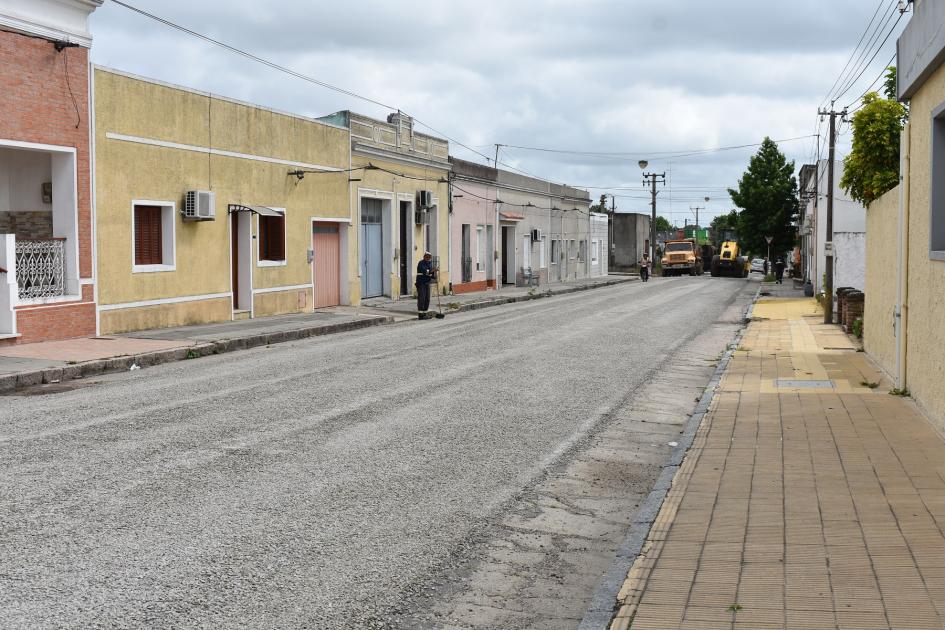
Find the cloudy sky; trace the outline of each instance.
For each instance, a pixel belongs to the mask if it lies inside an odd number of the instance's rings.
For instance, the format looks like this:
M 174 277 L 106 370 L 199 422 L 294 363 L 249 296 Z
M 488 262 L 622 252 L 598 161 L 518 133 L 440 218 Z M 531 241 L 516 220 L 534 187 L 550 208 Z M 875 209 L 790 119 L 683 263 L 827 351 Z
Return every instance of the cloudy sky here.
M 633 0 L 363 0 L 349 3 L 308 0 L 126 0 L 131 5 L 294 70 L 405 111 L 447 137 L 491 157 L 501 143 L 499 162 L 554 181 L 589 188 L 593 198 L 613 192 L 619 210 L 648 212 L 648 199 L 636 161 L 648 158 L 651 170 L 667 173 L 668 185 L 660 191 L 657 211 L 679 225 L 692 216 L 690 206 L 708 206 L 699 219 L 728 211 L 733 207 L 724 188 L 735 185 L 755 148 L 684 155 L 697 150 L 759 143 L 766 135 L 781 141 L 818 132 L 816 111 L 828 96 L 845 88 L 845 77 L 832 89 L 847 63 L 850 86 L 836 104 L 850 104 L 875 80 L 895 50 L 895 39 L 911 15 L 897 21 L 896 0 L 796 0 L 789 2 L 738 0 L 665 0 L 656 3 Z M 92 15 L 95 63 L 300 114 L 316 116 L 347 108 L 383 119 L 389 112 L 380 106 L 291 77 L 142 16 L 109 0 Z M 799 166 L 815 158 L 815 138 L 780 142 L 781 149 Z M 482 162 L 484 158 L 452 142 L 453 155 Z M 849 142 L 849 131 L 840 140 L 841 154 Z M 533 151 L 535 147 L 569 152 Z

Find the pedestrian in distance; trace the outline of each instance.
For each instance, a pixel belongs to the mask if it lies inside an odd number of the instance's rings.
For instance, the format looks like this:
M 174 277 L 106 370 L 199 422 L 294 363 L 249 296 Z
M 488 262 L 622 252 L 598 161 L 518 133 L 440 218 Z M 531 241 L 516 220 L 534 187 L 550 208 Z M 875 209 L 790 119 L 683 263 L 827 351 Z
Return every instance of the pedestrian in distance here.
M 776 284 L 783 284 L 783 278 L 784 272 L 786 265 L 783 257 L 779 257 L 775 264 Z
M 650 265 L 649 254 L 644 254 L 642 259 L 640 262 L 640 277 L 643 282 L 647 282 L 649 277 Z
M 764 259 L 764 276 L 767 277 L 769 273 L 770 267 L 769 259 L 766 256 Z
M 430 319 L 432 316 L 429 312 L 431 290 L 430 285 L 434 280 L 438 269 L 433 266 L 432 255 L 430 252 L 424 252 L 423 258 L 417 265 L 415 284 L 417 291 L 418 311 L 419 319 Z

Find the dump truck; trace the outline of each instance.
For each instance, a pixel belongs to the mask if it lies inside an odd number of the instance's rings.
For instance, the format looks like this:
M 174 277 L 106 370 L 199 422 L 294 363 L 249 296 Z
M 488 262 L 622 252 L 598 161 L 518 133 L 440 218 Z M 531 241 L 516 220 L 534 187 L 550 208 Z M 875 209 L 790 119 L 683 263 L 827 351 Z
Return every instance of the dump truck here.
M 703 274 L 703 264 L 701 254 L 701 249 L 697 244 L 694 238 L 670 240 L 665 243 L 661 263 L 663 276 L 680 275 L 684 273 L 695 276 Z
M 730 277 L 747 278 L 750 271 L 750 262 L 747 256 L 742 255 L 739 244 L 735 241 L 723 241 L 719 254 L 713 255 L 710 266 L 710 272 L 712 277 L 726 276 Z

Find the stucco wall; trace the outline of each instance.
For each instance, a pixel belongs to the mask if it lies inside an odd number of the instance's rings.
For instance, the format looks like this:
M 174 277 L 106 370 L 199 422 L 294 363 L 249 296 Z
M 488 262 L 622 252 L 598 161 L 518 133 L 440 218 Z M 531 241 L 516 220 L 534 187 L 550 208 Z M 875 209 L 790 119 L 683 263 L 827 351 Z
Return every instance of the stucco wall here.
M 99 302 L 108 314 L 101 318 L 103 332 L 230 318 L 214 303 L 201 310 L 189 303 L 141 311 L 130 304 L 203 295 L 211 301 L 231 292 L 230 225 L 227 204 L 261 205 L 286 209 L 285 265 L 259 266 L 256 240 L 259 219 L 252 217 L 251 271 L 253 291 L 285 287 L 286 296 L 268 292 L 255 295 L 254 316 L 311 309 L 312 267 L 307 258 L 312 245 L 312 217 L 328 217 L 350 220 L 347 173 L 309 174 L 301 181 L 287 173 L 304 164 L 346 169 L 350 161 L 349 131 L 295 116 L 96 68 L 94 77 L 98 265 L 100 281 Z M 133 273 L 132 244 L 132 200 L 174 202 L 175 269 L 161 272 Z M 187 190 L 210 190 L 216 193 L 216 220 L 184 223 L 179 214 Z M 156 142 L 207 148 L 239 155 L 221 155 L 174 146 L 158 146 Z M 341 229 L 349 251 L 355 249 L 354 230 Z M 350 300 L 342 279 L 342 302 Z M 309 298 L 298 299 L 299 290 L 308 290 Z
M 873 202 L 867 210 L 865 281 L 864 349 L 888 374 L 893 375 L 896 368 L 895 330 L 893 313 L 897 299 L 899 188 L 897 187 Z
M 907 334 L 907 386 L 924 407 L 941 423 L 945 418 L 945 293 L 945 261 L 930 260 L 929 253 L 931 164 L 930 166 L 931 112 L 945 101 L 945 66 L 940 66 L 915 94 L 910 103 L 910 167 L 908 295 Z
M 496 217 L 495 204 L 487 200 L 496 198 L 496 189 L 494 185 L 488 185 L 478 182 L 456 179 L 453 185 L 453 212 L 451 224 L 453 286 L 455 290 L 462 282 L 462 225 L 469 224 L 470 233 L 471 279 L 469 283 L 474 285 L 478 291 L 486 286 L 487 281 L 496 279 L 487 275 L 489 260 L 483 261 L 482 270 L 476 270 L 477 248 L 477 226 L 492 226 L 493 241 L 485 250 L 487 256 L 496 251 L 495 238 L 495 230 Z M 488 231 L 484 230 L 483 239 L 487 239 Z M 497 266 L 493 259 L 493 270 Z

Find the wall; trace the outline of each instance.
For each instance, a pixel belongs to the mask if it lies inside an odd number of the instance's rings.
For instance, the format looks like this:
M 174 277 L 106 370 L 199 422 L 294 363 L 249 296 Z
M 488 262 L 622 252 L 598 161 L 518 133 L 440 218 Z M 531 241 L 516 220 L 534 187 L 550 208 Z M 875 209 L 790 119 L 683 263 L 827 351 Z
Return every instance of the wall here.
M 929 256 L 931 172 L 930 158 L 931 146 L 931 112 L 945 101 L 945 66 L 940 66 L 914 95 L 910 103 L 910 146 L 911 164 L 909 172 L 909 225 L 907 344 L 907 386 L 916 398 L 940 423 L 945 423 L 945 342 L 945 261 L 931 260 Z
M 593 277 L 608 276 L 608 254 L 609 248 L 608 235 L 609 227 L 607 214 L 591 214 L 591 241 L 599 241 L 599 250 L 596 264 L 594 264 L 590 252 L 589 255 L 591 262 L 590 275 Z
M 310 173 L 301 180 L 288 173 L 304 165 L 342 169 L 348 168 L 350 144 L 347 130 L 313 120 L 101 68 L 95 68 L 97 192 L 101 327 L 103 333 L 232 319 L 229 204 L 258 205 L 286 209 L 286 263 L 260 267 L 255 240 L 249 241 L 254 317 L 313 309 L 312 267 L 307 258 L 312 245 L 312 218 L 350 219 L 347 173 Z M 132 200 L 150 200 L 175 203 L 175 268 L 158 272 L 132 272 Z M 187 190 L 210 190 L 216 193 L 216 220 L 185 223 L 178 214 Z M 342 224 L 342 252 L 354 249 L 354 232 Z M 341 280 L 343 302 L 350 302 L 345 275 Z M 253 238 L 258 231 L 258 218 L 250 219 Z
M 75 200 L 69 223 L 75 228 L 68 246 L 78 260 L 78 269 L 72 270 L 71 291 L 77 296 L 72 302 L 49 305 L 20 306 L 17 310 L 17 328 L 21 336 L 1 343 L 22 343 L 95 334 L 94 282 L 92 264 L 92 226 L 90 194 L 89 109 L 88 84 L 88 49 L 81 47 L 66 48 L 58 53 L 50 41 L 0 30 L 0 83 L 4 88 L 0 93 L 0 139 L 73 148 L 75 152 Z M 86 8 L 77 19 L 80 24 L 91 9 Z
M 844 252 L 838 242 L 851 243 L 857 239 L 852 234 L 866 232 L 866 211 L 862 205 L 850 199 L 839 184 L 843 174 L 843 163 L 836 160 L 834 172 L 833 228 L 835 247 L 840 247 L 835 258 L 835 266 L 839 264 L 838 259 Z M 816 255 L 811 264 L 811 279 L 816 293 L 823 289 L 823 277 L 826 261 L 824 246 L 826 238 L 827 186 L 826 172 L 829 162 L 822 159 L 818 168 L 823 177 L 819 179 L 817 213 L 813 219 L 816 232 Z M 844 285 L 840 283 L 838 277 L 834 279 L 833 287 L 850 286 L 862 290 L 865 285 L 865 277 L 857 273 L 856 269 L 865 269 L 865 263 L 855 261 L 851 258 L 863 249 L 862 244 L 858 245 L 853 244 L 847 251 L 845 264 L 848 272 Z M 778 254 L 772 251 L 772 258 L 776 259 Z M 846 238 L 840 235 L 847 232 Z
M 896 368 L 896 350 L 894 320 L 893 315 L 897 300 L 898 268 L 898 248 L 899 187 L 897 187 L 873 202 L 867 210 L 865 282 L 864 349 L 889 375 L 894 375 Z
M 487 200 L 496 199 L 496 186 L 456 177 L 453 184 L 453 212 L 451 222 L 450 238 L 452 242 L 452 265 L 453 291 L 457 293 L 486 290 L 495 286 L 495 259 L 483 261 L 482 270 L 476 270 L 477 248 L 477 226 L 488 226 L 492 228 L 492 242 L 486 245 L 486 256 L 491 256 L 495 250 L 496 220 L 495 204 Z M 471 282 L 462 283 L 462 224 L 469 224 L 470 236 Z M 491 262 L 494 274 L 489 278 L 488 269 Z M 488 230 L 484 230 L 483 239 L 487 238 Z
M 613 270 L 625 270 L 635 266 L 641 260 L 644 253 L 646 242 L 649 238 L 649 227 L 650 217 L 637 213 L 615 213 L 612 219 L 614 263 Z
M 863 291 L 865 287 L 866 246 L 866 236 L 865 232 L 835 232 L 833 240 L 835 253 L 834 258 L 834 287 L 852 287 Z

